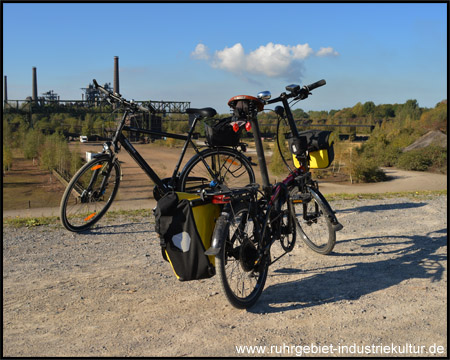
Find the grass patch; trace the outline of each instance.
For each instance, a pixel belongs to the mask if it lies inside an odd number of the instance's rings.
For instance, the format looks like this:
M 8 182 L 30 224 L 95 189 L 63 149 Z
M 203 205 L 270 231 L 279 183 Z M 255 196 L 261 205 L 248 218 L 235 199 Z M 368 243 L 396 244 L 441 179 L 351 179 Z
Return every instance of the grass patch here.
M 32 227 L 48 225 L 56 225 L 62 227 L 59 216 L 41 217 L 20 217 L 18 216 L 14 218 L 3 218 L 3 226 L 9 226 L 17 228 L 24 227 Z M 150 220 L 152 219 L 152 209 L 139 209 L 135 210 L 122 210 L 108 211 L 99 222 L 106 221 L 116 220 L 121 217 L 126 217 L 132 220 L 139 220 L 143 218 Z
M 18 228 L 21 227 L 33 227 L 47 225 L 51 225 L 60 224 L 59 217 L 55 216 L 49 217 L 23 217 L 9 218 L 3 219 L 3 226 L 9 226 Z
M 345 193 L 337 194 L 327 194 L 325 198 L 329 201 L 346 200 L 385 199 L 394 198 L 406 198 L 420 200 L 429 199 L 438 196 L 447 195 L 447 190 L 436 190 L 432 191 L 412 191 L 398 192 L 376 193 L 370 193 L 366 194 L 362 193 L 352 194 Z M 22 227 L 32 227 L 50 225 L 56 225 L 62 227 L 60 223 L 59 217 L 55 216 L 50 217 L 25 217 L 7 218 L 3 219 L 3 225 L 19 228 Z M 109 221 L 117 219 L 121 217 L 126 217 L 132 220 L 138 221 L 144 218 L 153 223 L 154 221 L 151 209 L 137 209 L 135 210 L 117 210 L 107 212 L 100 221 L 105 220 Z

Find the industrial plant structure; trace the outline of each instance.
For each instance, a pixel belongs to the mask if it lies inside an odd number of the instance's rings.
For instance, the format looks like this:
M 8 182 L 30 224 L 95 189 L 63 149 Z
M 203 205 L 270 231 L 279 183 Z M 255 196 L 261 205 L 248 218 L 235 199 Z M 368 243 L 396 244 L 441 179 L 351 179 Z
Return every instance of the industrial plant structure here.
M 100 93 L 91 83 L 85 88 L 81 88 L 83 91 L 81 100 L 61 100 L 59 96 L 52 89 L 44 93 L 38 98 L 37 72 L 37 68 L 32 66 L 32 96 L 22 100 L 12 100 L 8 99 L 7 84 L 7 75 L 4 76 L 4 89 L 3 110 L 7 112 L 21 112 L 24 104 L 32 103 L 41 106 L 51 103 L 58 105 L 77 105 L 85 107 L 98 106 L 102 106 L 102 98 Z M 186 109 L 190 107 L 190 102 L 184 101 L 167 101 L 137 100 L 136 103 L 143 105 L 150 103 L 156 110 L 159 114 L 181 113 L 185 113 Z M 104 87 L 109 90 L 119 93 L 119 59 L 117 55 L 114 58 L 114 73 L 113 88 L 110 83 L 105 83 Z M 27 109 L 33 109 L 33 112 L 39 112 L 39 106 L 34 107 L 27 107 Z

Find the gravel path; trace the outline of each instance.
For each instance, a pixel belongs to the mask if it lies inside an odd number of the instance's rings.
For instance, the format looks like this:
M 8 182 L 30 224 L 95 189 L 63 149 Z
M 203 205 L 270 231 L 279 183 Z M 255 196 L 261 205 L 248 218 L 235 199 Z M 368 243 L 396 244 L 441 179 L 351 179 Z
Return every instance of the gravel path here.
M 207 280 L 182 283 L 176 280 L 169 265 L 162 259 L 152 219 L 131 216 L 102 221 L 93 231 L 82 234 L 73 234 L 56 225 L 27 228 L 4 227 L 3 232 L 3 356 L 41 356 L 240 356 L 238 346 L 262 346 L 240 350 L 262 352 L 268 356 L 354 356 L 358 355 L 393 356 L 447 356 L 447 196 L 436 196 L 428 199 L 398 199 L 337 201 L 332 203 L 344 228 L 338 235 L 334 252 L 327 256 L 316 255 L 300 242 L 293 251 L 271 267 L 265 289 L 257 304 L 248 311 L 238 310 L 229 305 L 221 292 L 218 276 Z M 273 248 L 274 256 L 281 251 L 277 243 Z

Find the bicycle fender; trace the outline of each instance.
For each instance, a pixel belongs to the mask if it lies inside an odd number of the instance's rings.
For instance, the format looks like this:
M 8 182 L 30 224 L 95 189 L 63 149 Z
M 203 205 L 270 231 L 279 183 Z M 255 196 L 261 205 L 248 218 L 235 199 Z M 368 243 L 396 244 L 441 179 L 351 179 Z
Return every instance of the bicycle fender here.
M 337 231 L 343 229 L 343 225 L 338 222 L 336 215 L 335 217 L 335 213 L 331 208 L 331 207 L 328 202 L 325 198 L 321 193 L 317 191 L 317 192 L 310 187 L 309 190 L 311 194 L 316 200 L 321 202 L 324 206 L 324 208 L 327 213 L 326 215 L 328 216 L 331 221 L 334 230 Z
M 217 256 L 221 249 L 222 245 L 224 241 L 228 235 L 229 229 L 229 213 L 223 212 L 216 222 L 216 223 L 212 237 L 212 242 L 210 248 L 205 251 L 205 255 L 211 256 Z

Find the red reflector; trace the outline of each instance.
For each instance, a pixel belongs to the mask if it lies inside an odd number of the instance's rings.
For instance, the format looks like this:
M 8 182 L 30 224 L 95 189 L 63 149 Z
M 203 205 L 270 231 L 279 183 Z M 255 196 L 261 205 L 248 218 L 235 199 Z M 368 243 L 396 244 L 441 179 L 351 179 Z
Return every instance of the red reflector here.
M 236 122 L 233 124 L 233 128 L 234 132 L 238 132 L 239 130 L 239 126 Z
M 249 122 L 247 122 L 245 126 L 246 131 L 250 131 L 252 127 L 251 128 L 251 123 Z
M 212 198 L 212 203 L 215 204 L 224 204 L 229 203 L 231 199 L 230 196 L 222 195 L 214 195 Z

